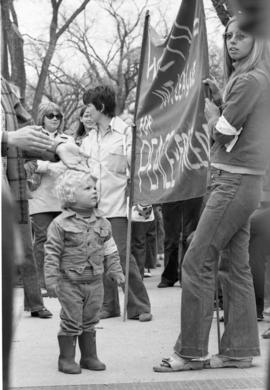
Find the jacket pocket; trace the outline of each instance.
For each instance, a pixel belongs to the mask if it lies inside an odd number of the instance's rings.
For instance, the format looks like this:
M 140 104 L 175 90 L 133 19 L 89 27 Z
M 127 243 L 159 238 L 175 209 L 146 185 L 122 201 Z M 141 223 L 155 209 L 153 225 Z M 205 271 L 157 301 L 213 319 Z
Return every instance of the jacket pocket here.
M 76 247 L 80 245 L 83 245 L 84 239 L 84 235 L 82 230 L 74 227 L 66 227 L 64 231 L 64 235 L 65 245 L 67 247 Z
M 99 269 L 103 271 L 104 269 L 104 264 L 103 266 L 104 260 L 104 253 L 96 252 L 98 253 L 94 253 L 91 257 L 91 262 L 97 266 L 98 268 Z

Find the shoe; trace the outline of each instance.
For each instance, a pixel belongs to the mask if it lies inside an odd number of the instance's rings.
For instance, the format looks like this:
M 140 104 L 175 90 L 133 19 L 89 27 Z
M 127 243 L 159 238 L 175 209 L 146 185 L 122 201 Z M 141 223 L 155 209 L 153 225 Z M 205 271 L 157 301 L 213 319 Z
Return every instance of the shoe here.
M 106 368 L 105 364 L 101 362 L 97 356 L 96 341 L 96 331 L 91 331 L 93 332 L 83 332 L 78 338 L 79 342 L 79 346 L 81 353 L 81 357 L 80 364 L 81 368 L 88 369 L 88 370 L 101 371 L 106 369 Z
M 41 288 L 41 293 L 42 297 L 48 297 L 48 294 L 46 289 L 45 288 Z
M 116 317 L 120 317 L 120 313 L 112 313 L 102 310 L 100 314 L 99 319 L 104 319 Z
M 137 315 L 134 317 L 129 318 L 129 319 L 134 320 L 139 320 L 141 322 L 147 322 L 152 320 L 152 314 L 150 313 L 142 313 L 138 315 Z
M 51 312 L 47 309 L 45 307 L 40 310 L 36 311 L 32 311 L 31 314 L 32 317 L 47 318 L 51 318 L 53 316 Z
M 205 362 L 201 360 L 197 360 L 184 358 L 178 356 L 175 352 L 171 357 L 162 359 L 162 363 L 158 366 L 153 367 L 154 372 L 172 372 L 183 371 L 196 370 L 200 370 L 204 368 L 204 366 Z
M 150 270 L 145 270 L 144 272 L 144 276 L 145 278 L 150 277 L 152 276 Z
M 164 261 L 164 254 L 161 254 L 161 253 L 157 255 L 157 261 Z
M 270 328 L 269 328 L 260 336 L 265 339 L 270 339 Z
M 138 318 L 140 322 L 147 322 L 152 320 L 152 314 L 150 313 L 142 313 L 138 316 L 140 317 Z
M 77 336 L 62 336 L 58 335 L 58 341 L 59 345 L 60 353 L 58 361 L 58 371 L 69 374 L 79 374 L 81 373 L 81 369 L 79 365 L 75 362 L 75 358 L 76 342 Z
M 257 321 L 260 322 L 264 320 L 264 318 L 263 314 L 257 314 Z
M 220 355 L 213 355 L 210 359 L 204 362 L 204 368 L 250 368 L 252 364 L 252 357 L 236 358 L 232 358 Z
M 166 281 L 161 281 L 157 286 L 158 288 L 162 288 L 173 287 L 175 283 L 176 282 Z

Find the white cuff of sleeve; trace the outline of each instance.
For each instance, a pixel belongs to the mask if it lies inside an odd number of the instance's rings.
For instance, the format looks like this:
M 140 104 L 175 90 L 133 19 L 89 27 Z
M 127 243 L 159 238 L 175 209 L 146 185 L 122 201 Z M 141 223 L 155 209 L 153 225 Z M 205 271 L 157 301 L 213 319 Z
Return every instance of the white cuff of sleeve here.
M 232 149 L 236 143 L 241 132 L 242 132 L 242 128 L 241 128 L 238 130 L 229 123 L 224 116 L 221 116 L 218 121 L 215 127 L 218 132 L 224 135 L 233 136 L 235 137 L 230 142 L 225 145 L 226 149 L 227 152 L 231 152 Z
M 107 254 L 107 256 L 113 254 L 111 253 L 117 252 L 117 247 L 113 238 L 112 237 L 107 241 L 105 241 L 104 246 L 104 253 L 105 257 Z
M 48 169 L 49 161 L 47 161 L 37 160 L 37 168 L 36 172 L 40 173 L 44 173 L 48 171 Z

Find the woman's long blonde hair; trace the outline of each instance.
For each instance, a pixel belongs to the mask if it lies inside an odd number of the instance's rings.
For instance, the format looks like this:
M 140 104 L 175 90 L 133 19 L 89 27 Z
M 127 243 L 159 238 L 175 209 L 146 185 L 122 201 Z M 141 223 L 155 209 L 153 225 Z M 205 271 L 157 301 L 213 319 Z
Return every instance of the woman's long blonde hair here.
M 263 61 L 269 59 L 269 43 L 262 39 L 255 37 L 253 39 L 253 46 L 248 56 L 241 60 L 237 62 L 237 66 L 236 69 L 233 65 L 233 61 L 228 53 L 225 36 L 226 33 L 230 24 L 237 21 L 236 17 L 232 17 L 227 24 L 225 29 L 224 40 L 224 80 L 225 86 L 223 98 L 225 99 L 229 90 L 235 81 L 239 76 L 247 73 L 257 67 Z

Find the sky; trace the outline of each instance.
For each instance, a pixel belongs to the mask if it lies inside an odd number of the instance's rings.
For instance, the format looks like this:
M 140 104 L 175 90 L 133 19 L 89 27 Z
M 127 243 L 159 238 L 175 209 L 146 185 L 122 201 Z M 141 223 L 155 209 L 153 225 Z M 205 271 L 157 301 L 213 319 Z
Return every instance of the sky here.
M 20 31 L 23 35 L 26 43 L 29 35 L 35 39 L 48 39 L 48 30 L 51 14 L 51 0 L 15 0 L 14 4 L 17 13 Z M 150 14 L 150 19 L 151 23 L 158 31 L 161 26 L 160 19 L 160 12 L 158 12 L 158 8 L 162 10 L 162 14 L 170 29 L 181 5 L 181 0 L 148 0 L 148 7 Z M 102 48 L 104 37 L 109 36 L 111 26 L 109 18 L 101 9 L 98 5 L 99 0 L 91 0 L 84 13 L 81 14 L 78 19 L 80 23 L 84 23 L 84 18 L 86 19 L 95 17 L 98 21 L 95 25 L 95 34 L 98 47 Z M 210 0 L 203 0 L 205 8 L 207 30 L 208 34 L 208 40 L 213 41 L 221 46 L 221 38 L 223 29 L 214 11 Z M 65 58 L 65 63 L 67 67 L 74 66 L 75 63 L 77 69 L 82 65 L 79 60 L 76 61 L 71 50 L 62 49 L 62 53 L 58 52 L 59 58 Z M 82 2 L 79 0 L 63 0 L 63 5 L 68 15 Z M 145 0 L 135 0 L 138 7 L 145 3 Z M 128 6 L 129 2 L 125 0 L 123 4 Z M 127 17 L 132 13 L 128 8 Z M 25 44 L 25 50 L 27 55 L 27 47 Z M 143 27 L 143 19 L 140 27 Z M 57 53 L 54 58 L 57 57 Z
M 38 36 L 42 35 L 48 31 L 47 27 L 50 16 L 51 5 L 50 4 L 50 0 L 15 0 L 15 8 L 18 15 L 20 29 L 22 33 L 27 33 L 33 36 Z M 172 23 L 177 13 L 181 3 L 181 0 L 149 0 L 149 4 L 148 8 L 150 12 L 150 16 L 156 21 L 156 18 L 160 15 L 156 12 L 157 6 L 166 11 L 164 12 L 165 16 L 168 22 Z M 210 0 L 203 0 L 205 8 L 206 18 L 208 33 L 212 36 L 220 31 L 220 24 L 216 17 Z M 86 9 L 86 14 L 89 15 L 97 13 L 99 8 L 98 5 L 98 0 L 91 0 Z M 63 5 L 69 9 L 74 9 L 81 0 L 63 0 Z M 106 23 L 106 16 L 100 12 L 99 14 L 101 29 L 103 25 L 107 27 Z M 136 0 L 137 5 L 145 3 L 145 0 Z

